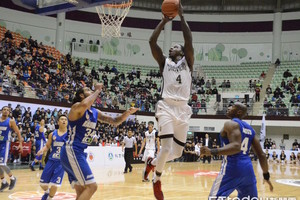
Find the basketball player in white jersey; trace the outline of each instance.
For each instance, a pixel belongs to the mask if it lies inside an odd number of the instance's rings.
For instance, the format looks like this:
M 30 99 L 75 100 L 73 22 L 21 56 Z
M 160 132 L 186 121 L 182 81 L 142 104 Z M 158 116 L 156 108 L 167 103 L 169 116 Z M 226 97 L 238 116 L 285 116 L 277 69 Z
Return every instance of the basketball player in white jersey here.
M 143 156 L 142 161 L 146 162 L 148 158 L 149 157 L 154 158 L 155 152 L 157 147 L 157 154 L 159 154 L 160 147 L 160 143 L 158 135 L 158 133 L 154 128 L 153 130 L 154 123 L 153 121 L 149 121 L 148 124 L 148 129 L 145 133 L 143 141 L 141 148 L 139 152 L 139 156 L 140 156 L 145 146 L 145 150 Z M 142 181 L 144 182 L 148 182 L 149 180 L 147 176 L 147 179 L 144 179 L 144 173 L 146 172 L 143 172 L 143 177 Z M 156 145 L 157 143 L 157 146 Z
M 154 197 L 159 200 L 164 199 L 163 193 L 161 189 L 161 180 L 160 180 L 165 163 L 181 156 L 186 141 L 188 129 L 188 122 L 192 113 L 191 108 L 187 103 L 189 99 L 192 79 L 192 75 L 194 60 L 194 52 L 192 44 L 192 35 L 189 27 L 184 18 L 182 6 L 180 2 L 178 14 L 181 20 L 181 27 L 184 39 L 184 46 L 177 44 L 172 47 L 169 51 L 169 57 L 164 56 L 162 50 L 157 44 L 157 40 L 165 24 L 171 20 L 164 16 L 161 21 L 155 29 L 149 40 L 150 45 L 153 56 L 159 65 L 163 79 L 162 98 L 156 105 L 156 117 L 158 121 L 159 135 L 161 142 L 161 149 L 156 159 L 148 158 L 144 175 L 144 179 L 146 179 L 151 170 L 156 169 L 153 182 Z

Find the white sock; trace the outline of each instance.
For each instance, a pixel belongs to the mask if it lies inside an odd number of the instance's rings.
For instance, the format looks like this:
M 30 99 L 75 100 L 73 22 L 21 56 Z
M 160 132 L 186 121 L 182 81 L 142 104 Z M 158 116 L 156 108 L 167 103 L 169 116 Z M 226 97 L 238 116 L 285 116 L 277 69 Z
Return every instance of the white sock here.
M 50 190 L 49 188 L 44 192 L 48 194 L 49 194 Z
M 3 184 L 6 184 L 7 182 L 5 178 L 3 178 L 2 181 Z
M 11 180 L 15 180 L 15 176 L 14 178 L 13 174 L 10 178 Z
M 154 176 L 153 181 L 154 183 L 161 179 L 161 176 L 157 176 L 155 172 L 154 171 Z
M 48 196 L 47 200 L 52 200 L 52 197 Z

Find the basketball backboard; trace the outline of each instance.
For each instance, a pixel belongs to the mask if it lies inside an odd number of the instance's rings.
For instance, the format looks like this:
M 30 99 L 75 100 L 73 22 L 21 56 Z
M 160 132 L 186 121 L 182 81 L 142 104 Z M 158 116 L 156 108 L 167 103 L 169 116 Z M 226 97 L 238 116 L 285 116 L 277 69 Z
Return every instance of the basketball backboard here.
M 66 12 L 85 8 L 98 6 L 104 4 L 116 2 L 119 3 L 123 1 L 124 0 L 12 0 L 16 5 L 22 6 L 28 9 L 29 8 L 34 9 L 36 14 L 45 15 L 49 15 L 56 14 L 62 12 Z

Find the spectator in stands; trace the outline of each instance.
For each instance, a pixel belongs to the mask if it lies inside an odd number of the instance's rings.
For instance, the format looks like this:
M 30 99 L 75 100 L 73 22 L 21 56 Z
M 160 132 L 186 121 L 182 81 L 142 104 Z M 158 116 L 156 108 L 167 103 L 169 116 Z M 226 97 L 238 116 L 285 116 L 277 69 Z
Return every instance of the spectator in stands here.
M 203 95 L 201 96 L 205 97 L 205 91 L 203 87 L 202 87 L 198 90 L 198 94 Z
M 292 145 L 297 147 L 298 149 L 299 147 L 299 142 L 298 144 L 297 139 L 295 139 Z
M 213 91 L 212 89 L 212 94 L 218 94 L 218 91 L 216 87 L 214 87 Z
M 266 76 L 265 72 L 263 70 L 260 76 L 260 78 L 264 79 Z
M 199 111 L 200 106 L 201 108 L 201 103 L 200 105 L 199 101 L 198 101 L 192 104 L 192 111 L 194 115 L 197 115 Z
M 256 84 L 256 87 L 262 88 L 262 85 L 259 79 Z
M 292 107 L 297 106 L 298 106 L 298 99 L 297 98 L 293 93 L 290 99 L 290 102 Z
M 284 139 L 281 139 L 281 142 L 279 146 L 281 150 L 285 150 L 285 146 Z
M 252 83 L 252 79 L 250 79 L 249 82 L 249 90 L 252 91 L 253 87 Z
M 11 30 L 7 30 L 4 35 L 5 38 L 9 38 L 9 39 L 13 40 L 13 37 L 11 32 L 9 31 Z
M 232 87 L 231 86 L 231 84 L 229 80 L 227 80 L 226 85 L 225 87 L 228 88 Z
M 219 87 L 220 88 L 225 89 L 226 87 L 226 80 L 224 80 Z
M 281 62 L 280 61 L 278 57 L 275 62 L 275 67 L 279 67 Z
M 216 84 L 216 80 L 213 76 L 212 78 L 212 81 L 211 82 L 214 87 Z
M 266 99 L 268 98 L 265 98 L 264 103 L 264 108 L 269 108 L 273 106 L 271 102 Z
M 209 80 L 208 79 L 205 85 L 206 88 L 210 89 L 211 88 L 211 84 Z
M 111 70 L 111 72 L 115 74 L 116 76 L 118 73 L 118 71 L 115 65 L 114 64 Z
M 89 67 L 89 62 L 87 58 L 84 59 L 84 64 L 82 64 L 86 67 Z
M 296 74 L 293 79 L 293 84 L 297 84 L 298 83 L 298 79 Z
M 200 109 L 205 111 L 206 114 L 207 112 L 206 103 L 205 99 L 201 99 L 201 108 Z
M 288 68 L 283 74 L 284 79 L 285 78 L 288 78 L 293 76 L 290 72 Z
M 192 95 L 192 102 L 197 102 L 198 98 L 197 94 L 196 93 L 195 91 Z
M 256 102 L 259 102 L 260 100 L 260 88 L 258 87 L 256 87 L 255 92 L 255 98 Z
M 269 84 L 268 87 L 266 89 L 266 93 L 269 99 L 270 95 L 271 93 L 272 95 L 272 89 Z

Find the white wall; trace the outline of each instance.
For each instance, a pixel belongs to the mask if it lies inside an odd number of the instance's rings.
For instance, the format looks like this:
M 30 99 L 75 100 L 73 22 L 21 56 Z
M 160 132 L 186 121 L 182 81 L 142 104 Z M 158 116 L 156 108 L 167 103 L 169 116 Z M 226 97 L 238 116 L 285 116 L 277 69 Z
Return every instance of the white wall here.
M 193 38 L 195 50 L 196 63 L 201 63 L 201 61 L 212 61 L 223 60 L 243 62 L 250 61 L 267 61 L 271 60 L 272 52 L 272 32 L 262 33 L 207 33 L 193 32 Z M 121 32 L 126 34 L 116 41 L 102 41 L 102 45 L 105 46 L 105 51 L 101 52 L 101 58 L 117 59 L 119 62 L 133 64 L 150 65 L 157 66 L 152 57 L 148 43 L 148 40 L 153 30 L 143 29 L 139 29 L 121 28 Z M 5 23 L 8 29 L 28 35 L 29 34 L 39 41 L 45 44 L 55 46 L 56 19 L 51 17 L 40 16 L 8 9 L 0 7 L 0 23 Z M 100 40 L 101 27 L 100 20 L 98 24 L 85 23 L 67 20 L 65 24 L 65 44 L 64 53 L 69 52 L 69 43 L 73 37 L 87 41 L 92 40 Z M 239 15 L 195 15 L 187 14 L 185 18 L 189 21 L 218 22 L 236 22 L 259 21 L 273 21 L 273 14 Z M 282 33 L 282 60 L 291 60 L 300 59 L 300 31 L 290 31 Z M 137 11 L 131 10 L 128 16 L 145 18 L 160 19 L 162 14 L 154 12 Z M 175 31 L 171 33 L 173 43 L 182 43 L 183 39 L 181 32 Z M 291 13 L 283 13 L 283 20 L 296 19 L 300 19 L 300 12 L 295 12 Z M 239 50 L 244 52 L 239 56 L 233 53 Z M 163 37 L 163 33 L 159 39 L 159 44 L 162 45 Z M 95 12 L 94 8 L 84 9 L 90 12 Z M 293 52 L 292 56 L 283 53 L 285 52 Z M 132 33 L 131 39 L 127 35 L 128 31 Z M 220 54 L 219 48 L 224 49 Z M 117 47 L 111 44 L 118 43 Z M 115 50 L 113 55 L 109 54 Z

